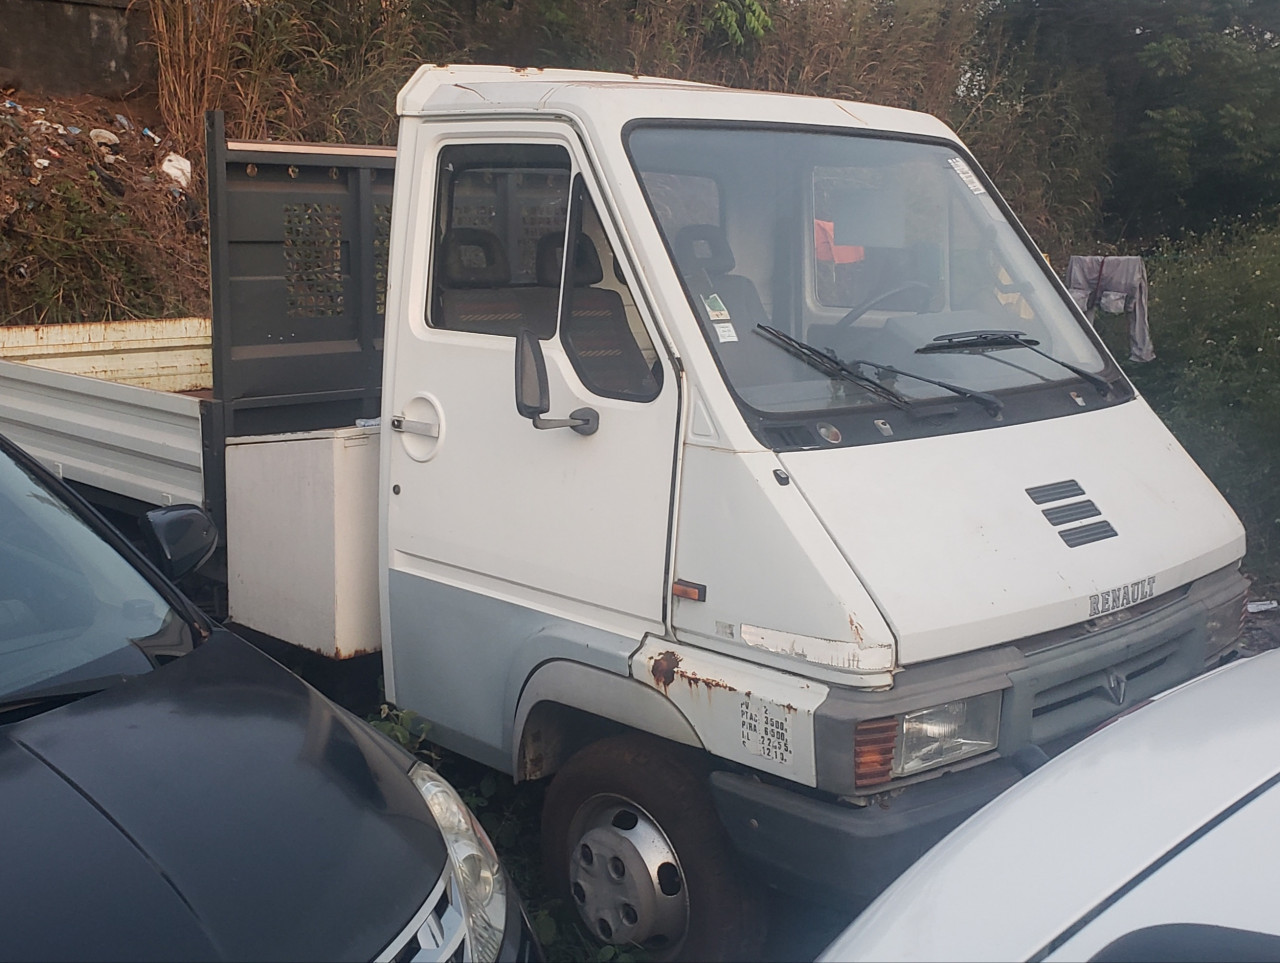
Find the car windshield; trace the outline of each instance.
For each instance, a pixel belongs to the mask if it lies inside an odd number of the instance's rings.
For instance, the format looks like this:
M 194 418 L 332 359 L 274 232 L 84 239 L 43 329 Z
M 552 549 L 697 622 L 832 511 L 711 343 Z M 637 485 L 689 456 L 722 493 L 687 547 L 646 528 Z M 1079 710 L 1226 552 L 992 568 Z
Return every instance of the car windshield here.
M 1003 392 L 1084 379 L 1112 369 L 1051 282 L 1042 259 L 1025 244 L 975 173 L 955 150 L 942 144 L 847 133 L 764 127 L 665 125 L 635 126 L 628 135 L 629 152 L 652 210 L 720 367 L 741 403 L 760 413 L 779 415 L 886 406 L 886 395 L 847 377 L 834 377 L 759 329 L 766 325 L 873 378 L 911 403 L 958 396 L 941 382 L 998 398 Z M 956 339 L 971 332 L 1004 333 L 1004 338 Z
M 121 555 L 39 479 L 0 449 L 0 702 L 8 702 L 38 691 L 100 679 L 146 673 L 154 664 L 144 650 L 158 642 L 179 641 L 189 629 L 152 585 Z

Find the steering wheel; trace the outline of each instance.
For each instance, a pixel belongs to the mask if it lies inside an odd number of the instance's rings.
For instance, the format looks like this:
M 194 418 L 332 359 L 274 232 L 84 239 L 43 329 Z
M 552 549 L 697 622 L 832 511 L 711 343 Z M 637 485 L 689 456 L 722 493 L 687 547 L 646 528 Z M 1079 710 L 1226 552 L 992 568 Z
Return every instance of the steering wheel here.
M 868 311 L 894 296 L 908 291 L 915 290 L 930 291 L 930 285 L 920 281 L 910 281 L 880 293 L 863 303 L 854 307 L 835 323 L 832 329 L 834 333 L 843 334 L 859 319 Z

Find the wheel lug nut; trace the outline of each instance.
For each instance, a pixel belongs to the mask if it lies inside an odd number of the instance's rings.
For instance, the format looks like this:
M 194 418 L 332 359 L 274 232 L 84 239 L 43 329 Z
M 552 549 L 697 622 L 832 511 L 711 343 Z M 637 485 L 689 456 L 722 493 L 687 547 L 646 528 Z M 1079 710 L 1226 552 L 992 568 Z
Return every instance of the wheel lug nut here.
M 622 879 L 626 873 L 625 865 L 621 859 L 615 856 L 610 858 L 608 864 L 610 872 L 616 879 Z

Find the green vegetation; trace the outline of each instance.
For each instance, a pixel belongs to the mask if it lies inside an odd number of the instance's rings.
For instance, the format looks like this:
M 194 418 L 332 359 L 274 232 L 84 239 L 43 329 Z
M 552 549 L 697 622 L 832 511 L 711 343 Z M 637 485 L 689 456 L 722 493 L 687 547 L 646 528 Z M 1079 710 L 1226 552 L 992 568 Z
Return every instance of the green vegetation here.
M 119 157 L 111 154 L 112 166 L 86 136 L 90 129 L 108 124 L 111 114 L 69 102 L 51 102 L 45 111 L 0 110 L 0 324 L 34 324 L 207 314 L 207 257 L 201 235 L 189 228 L 198 218 L 170 189 L 173 182 L 153 170 L 165 153 L 136 131 L 120 131 Z
M 1280 588 L 1280 288 L 1280 227 L 1272 220 L 1261 220 L 1187 237 L 1178 244 L 1164 243 L 1148 261 L 1152 299 L 1151 312 L 1157 359 L 1149 364 L 1126 364 L 1127 373 L 1240 516 L 1249 540 L 1245 569 L 1255 580 L 1254 595 L 1272 598 Z M 1116 355 L 1123 358 L 1123 334 L 1113 323 L 1101 326 Z

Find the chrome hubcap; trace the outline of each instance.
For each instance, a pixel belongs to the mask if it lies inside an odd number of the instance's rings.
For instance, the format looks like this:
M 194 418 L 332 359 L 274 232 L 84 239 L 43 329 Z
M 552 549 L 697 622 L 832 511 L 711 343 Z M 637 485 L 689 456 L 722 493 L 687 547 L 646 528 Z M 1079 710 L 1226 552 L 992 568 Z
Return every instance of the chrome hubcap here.
M 683 873 L 673 847 L 659 825 L 645 810 L 625 798 L 608 795 L 591 798 L 579 809 L 570 828 L 569 878 L 571 895 L 586 925 L 600 939 L 608 943 L 637 945 L 657 949 L 676 944 L 683 938 L 688 920 L 688 900 Z

